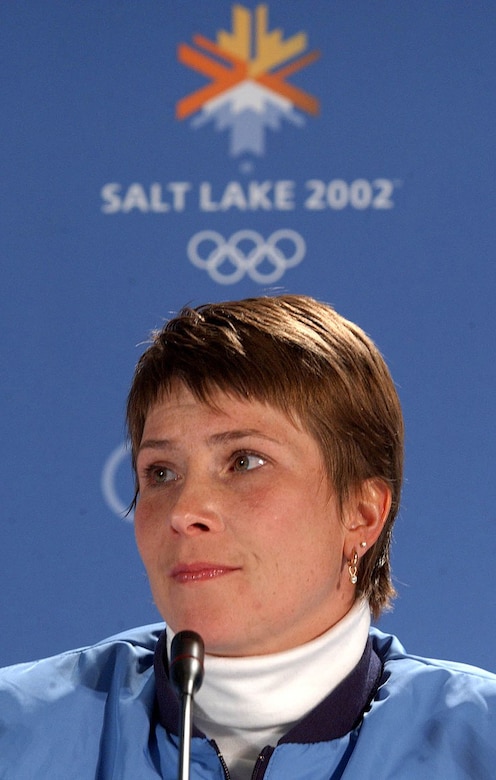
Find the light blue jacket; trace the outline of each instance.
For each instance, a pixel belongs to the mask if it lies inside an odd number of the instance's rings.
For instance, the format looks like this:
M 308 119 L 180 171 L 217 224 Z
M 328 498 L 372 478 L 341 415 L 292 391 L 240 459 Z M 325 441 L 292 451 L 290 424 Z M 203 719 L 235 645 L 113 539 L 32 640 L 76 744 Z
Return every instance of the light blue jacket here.
M 352 714 L 356 692 L 351 680 L 342 684 L 338 698 L 333 694 L 274 748 L 265 750 L 255 769 L 257 780 L 396 780 L 494 780 L 496 776 L 496 676 L 469 666 L 408 656 L 397 639 L 372 629 L 368 663 L 362 666 L 372 699 L 357 720 Z M 94 646 L 33 663 L 14 666 L 0 671 L 0 779 L 7 780 L 144 780 L 160 778 L 176 780 L 178 758 L 176 728 L 160 724 L 177 720 L 177 703 L 167 685 L 166 672 L 154 671 L 154 653 L 163 625 L 141 628 L 113 637 Z M 228 776 L 214 744 L 196 731 L 192 743 L 191 780 L 224 779 Z M 336 736 L 347 716 L 356 720 L 345 733 Z

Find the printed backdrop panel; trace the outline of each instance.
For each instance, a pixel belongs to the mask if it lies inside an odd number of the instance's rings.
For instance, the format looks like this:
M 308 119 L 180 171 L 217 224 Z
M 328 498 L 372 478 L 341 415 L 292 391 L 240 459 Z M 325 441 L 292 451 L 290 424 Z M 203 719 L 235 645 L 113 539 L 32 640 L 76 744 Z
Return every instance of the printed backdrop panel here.
M 84 0 L 25 0 L 0 7 L 3 62 L 1 360 L 3 511 L 0 546 L 2 574 L 0 663 L 11 663 L 61 651 L 158 618 L 134 544 L 131 517 L 122 518 L 133 491 L 123 423 L 125 398 L 134 366 L 150 330 L 184 304 L 284 291 L 307 293 L 330 302 L 374 337 L 389 363 L 400 392 L 407 424 L 406 484 L 392 555 L 399 599 L 381 625 L 398 633 L 410 651 L 471 662 L 494 669 L 495 512 L 494 489 L 495 436 L 494 95 L 495 8 L 493 3 L 314 0 L 273 0 L 269 3 Z

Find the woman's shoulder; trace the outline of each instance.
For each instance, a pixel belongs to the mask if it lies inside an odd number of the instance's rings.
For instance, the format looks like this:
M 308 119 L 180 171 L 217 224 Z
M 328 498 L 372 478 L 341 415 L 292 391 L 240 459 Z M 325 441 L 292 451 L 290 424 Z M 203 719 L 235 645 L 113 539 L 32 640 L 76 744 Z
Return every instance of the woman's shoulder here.
M 75 766 L 77 777 L 96 777 L 101 759 L 102 734 L 105 738 L 105 750 L 118 751 L 122 739 L 128 745 L 133 743 L 129 736 L 148 732 L 153 711 L 155 694 L 153 667 L 154 650 L 164 625 L 153 625 L 127 631 L 91 645 L 32 662 L 6 667 L 0 671 L 0 776 L 21 778 L 62 776 L 60 768 Z M 138 742 L 135 752 L 136 776 L 145 777 L 143 746 Z
M 436 713 L 447 723 L 458 724 L 468 723 L 484 731 L 490 724 L 492 731 L 496 725 L 496 674 L 474 666 L 453 661 L 424 657 L 408 653 L 397 638 L 373 628 L 371 634 L 374 649 L 382 662 L 383 672 L 375 700 L 376 704 L 389 700 L 389 715 L 394 710 L 409 712 L 412 724 Z
M 370 633 L 374 649 L 385 667 L 392 671 L 401 668 L 403 674 L 408 670 L 413 676 L 417 675 L 422 676 L 426 674 L 431 675 L 438 670 L 440 674 L 445 673 L 470 677 L 487 681 L 489 686 L 496 685 L 496 673 L 471 665 L 450 660 L 431 658 L 409 653 L 398 638 L 394 635 L 385 633 L 376 628 L 372 627 Z
M 0 669 L 0 702 L 12 699 L 19 703 L 28 701 L 37 702 L 65 697 L 79 688 L 103 690 L 108 690 L 114 685 L 117 678 L 125 685 L 130 684 L 133 677 L 139 678 L 153 666 L 153 654 L 159 637 L 164 628 L 163 624 L 154 624 L 129 630 L 109 637 L 94 644 L 66 651 L 53 656 L 29 662 L 25 662 Z

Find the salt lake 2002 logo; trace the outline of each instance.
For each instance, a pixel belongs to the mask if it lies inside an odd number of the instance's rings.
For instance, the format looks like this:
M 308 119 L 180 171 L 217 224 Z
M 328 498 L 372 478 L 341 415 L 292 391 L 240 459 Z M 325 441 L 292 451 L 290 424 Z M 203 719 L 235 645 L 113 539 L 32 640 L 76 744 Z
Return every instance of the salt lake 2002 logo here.
M 193 46 L 182 42 L 177 49 L 179 62 L 205 76 L 211 82 L 178 101 L 176 108 L 177 120 L 191 119 L 191 126 L 198 129 L 211 121 L 217 131 L 229 130 L 231 156 L 236 157 L 244 153 L 262 156 L 265 151 L 265 129 L 280 130 L 284 120 L 301 127 L 305 122 L 305 115 L 316 116 L 319 112 L 319 103 L 316 98 L 288 81 L 292 75 L 316 61 L 321 54 L 317 51 L 308 51 L 307 33 L 301 32 L 286 38 L 280 29 L 269 30 L 268 7 L 260 4 L 253 12 L 240 5 L 234 5 L 232 11 L 232 31 L 219 30 L 214 41 L 199 34 L 193 36 Z

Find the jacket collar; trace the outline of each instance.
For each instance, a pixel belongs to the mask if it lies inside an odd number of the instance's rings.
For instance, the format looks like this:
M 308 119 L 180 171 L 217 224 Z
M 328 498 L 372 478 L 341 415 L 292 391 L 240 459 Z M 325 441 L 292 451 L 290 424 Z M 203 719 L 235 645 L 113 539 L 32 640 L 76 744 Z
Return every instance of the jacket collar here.
M 361 659 L 349 675 L 316 707 L 312 710 L 285 735 L 279 740 L 279 744 L 286 743 L 311 743 L 331 740 L 342 737 L 358 725 L 374 696 L 378 687 L 382 673 L 382 663 L 373 648 L 369 637 Z M 155 682 L 160 724 L 170 733 L 177 735 L 179 731 L 180 705 L 179 700 L 169 680 L 166 635 L 165 630 L 159 638 L 154 655 Z M 203 733 L 193 726 L 193 736 L 204 737 Z

